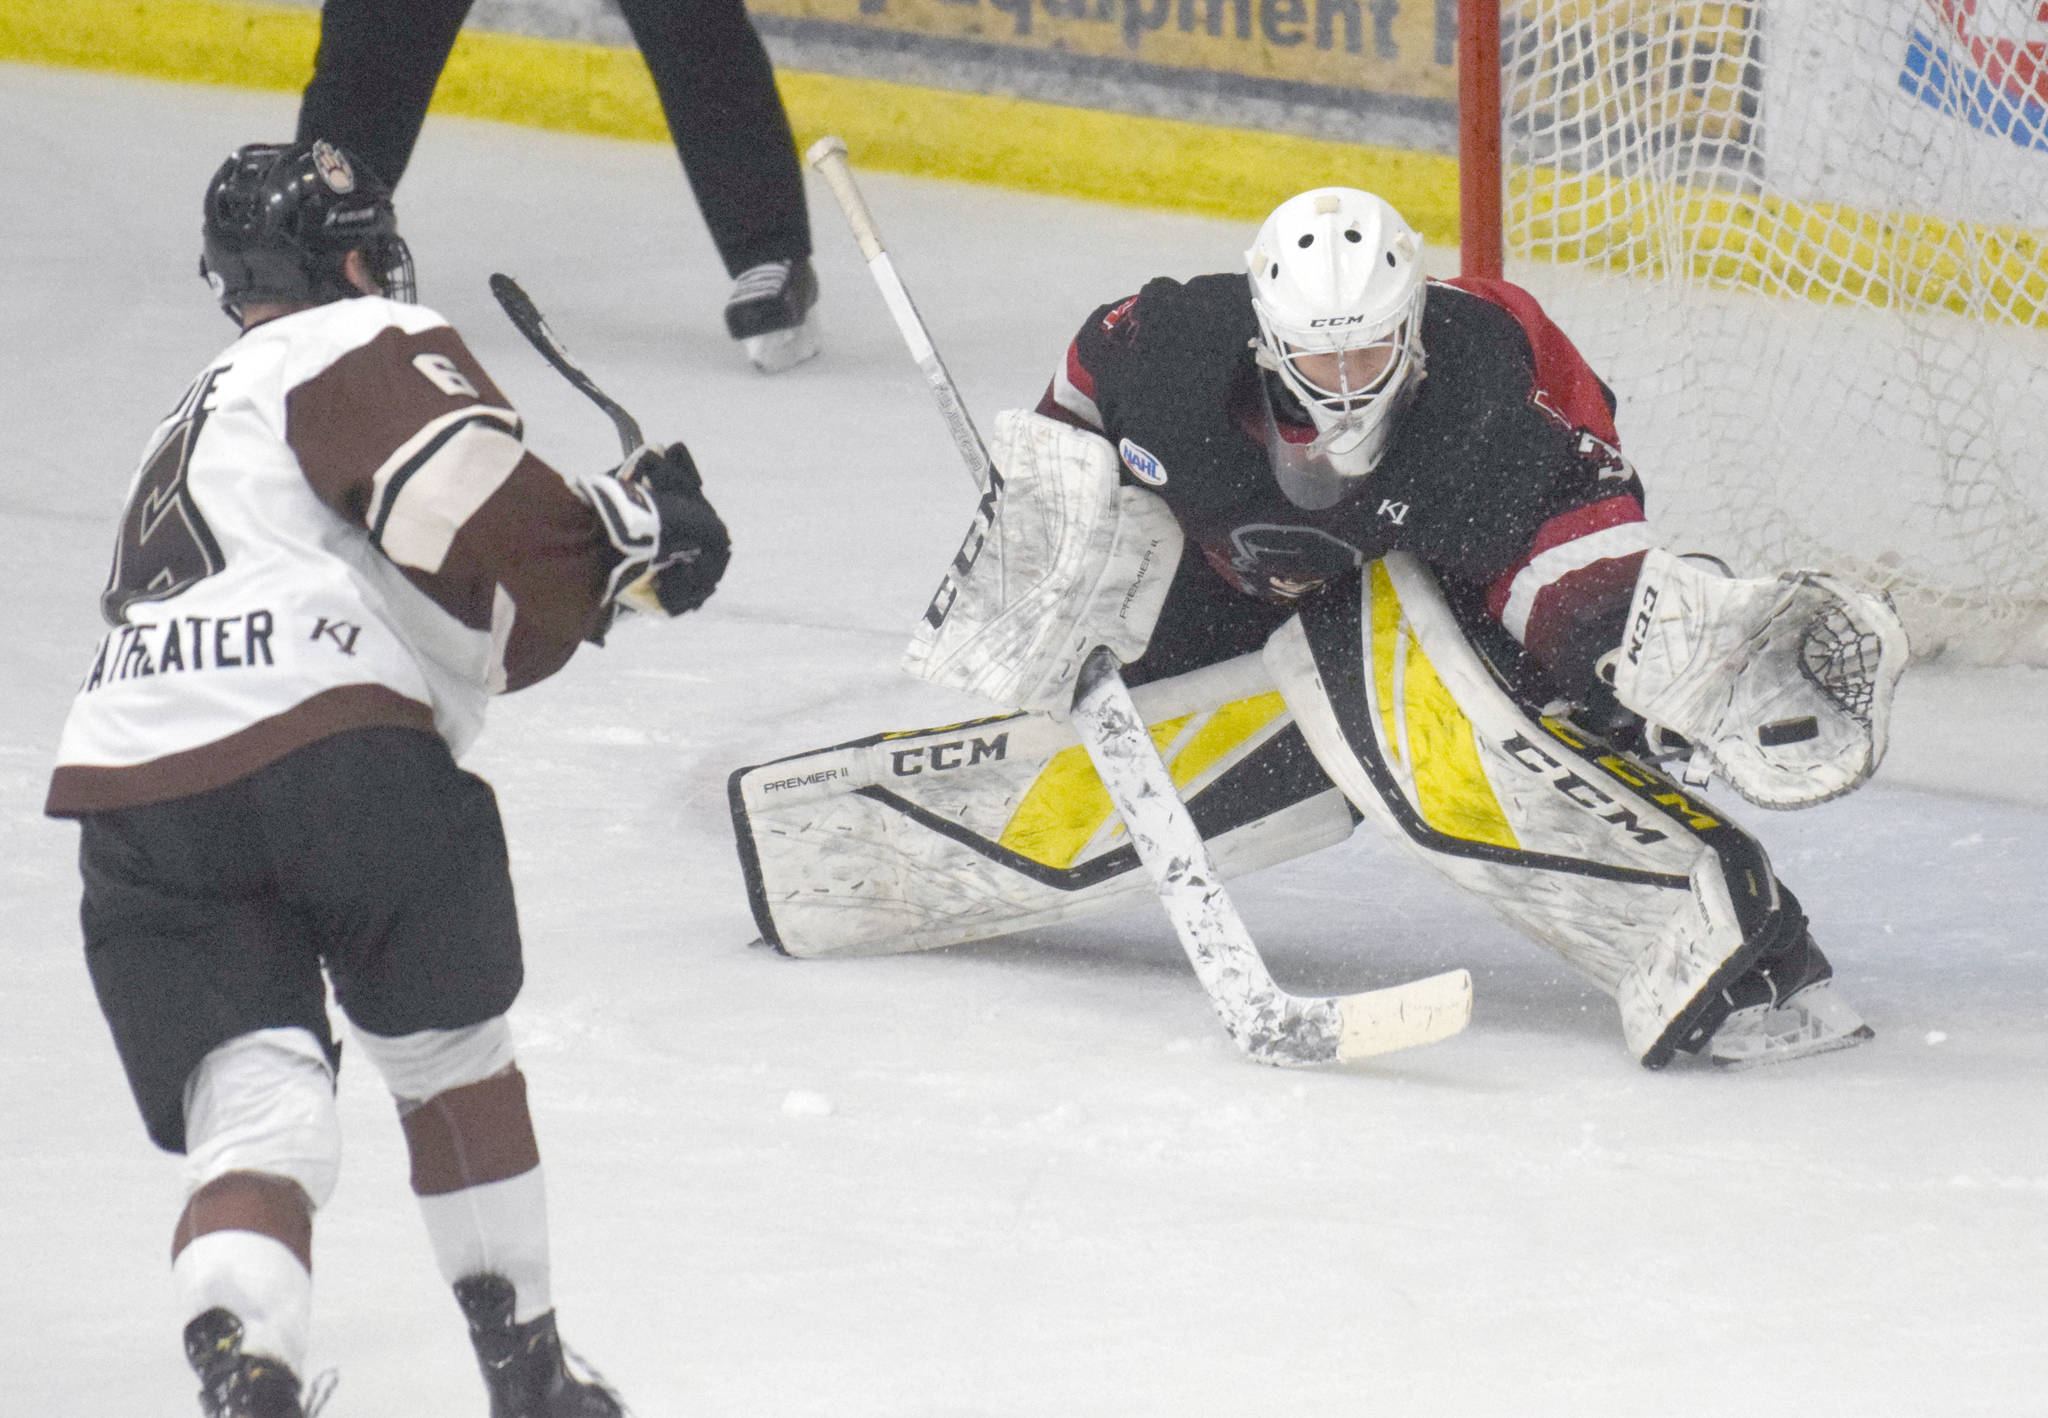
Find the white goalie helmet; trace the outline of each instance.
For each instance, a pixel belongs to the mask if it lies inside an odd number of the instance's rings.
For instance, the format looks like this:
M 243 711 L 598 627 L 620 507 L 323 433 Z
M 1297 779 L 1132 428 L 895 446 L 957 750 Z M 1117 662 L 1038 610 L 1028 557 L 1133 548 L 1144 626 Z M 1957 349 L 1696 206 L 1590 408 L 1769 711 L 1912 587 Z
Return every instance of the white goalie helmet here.
M 1305 408 L 1319 434 L 1309 449 L 1343 479 L 1370 473 L 1390 442 L 1394 418 L 1422 376 L 1420 329 L 1427 286 L 1421 264 L 1422 240 L 1391 205 L 1376 195 L 1352 188 L 1328 187 L 1302 192 L 1271 212 L 1246 254 L 1252 300 L 1259 330 L 1255 356 Z

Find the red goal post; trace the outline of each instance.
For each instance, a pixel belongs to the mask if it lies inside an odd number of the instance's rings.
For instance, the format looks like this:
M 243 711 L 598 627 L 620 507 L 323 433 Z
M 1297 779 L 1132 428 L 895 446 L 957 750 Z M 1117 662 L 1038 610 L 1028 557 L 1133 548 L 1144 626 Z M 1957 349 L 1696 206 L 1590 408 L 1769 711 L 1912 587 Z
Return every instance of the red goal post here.
M 1622 441 L 1650 487 L 1652 518 L 1674 545 L 1719 553 L 1747 575 L 1810 566 L 1844 573 L 1895 597 L 1921 658 L 2048 665 L 2048 8 L 1977 0 L 1460 0 L 1461 269 L 1529 286 L 1620 396 Z
M 1457 54 L 1460 272 L 1469 278 L 1500 279 L 1503 273 L 1502 226 L 1501 76 L 1500 0 L 1459 0 Z

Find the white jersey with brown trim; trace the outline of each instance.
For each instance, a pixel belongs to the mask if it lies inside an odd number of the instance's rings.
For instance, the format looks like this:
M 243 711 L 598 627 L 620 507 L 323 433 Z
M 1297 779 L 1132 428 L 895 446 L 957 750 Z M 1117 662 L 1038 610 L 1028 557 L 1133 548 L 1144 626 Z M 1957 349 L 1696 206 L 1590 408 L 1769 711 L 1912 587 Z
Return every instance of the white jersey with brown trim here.
M 124 514 L 101 612 L 111 628 L 96 647 L 61 739 L 49 810 L 68 814 L 180 796 L 231 781 L 302 744 L 349 727 L 384 723 L 434 729 L 460 754 L 478 733 L 489 693 L 505 688 L 514 624 L 532 604 L 547 621 L 545 596 L 523 592 L 505 564 L 526 554 L 550 565 L 571 651 L 599 606 L 603 568 L 591 545 L 595 523 L 558 476 L 524 452 L 521 423 L 441 316 L 423 308 L 368 296 L 309 308 L 253 327 L 209 365 L 151 437 Z M 515 477 L 540 486 L 538 509 L 484 511 Z M 504 531 L 540 527 L 542 557 Z M 551 646 L 530 682 L 568 655 Z

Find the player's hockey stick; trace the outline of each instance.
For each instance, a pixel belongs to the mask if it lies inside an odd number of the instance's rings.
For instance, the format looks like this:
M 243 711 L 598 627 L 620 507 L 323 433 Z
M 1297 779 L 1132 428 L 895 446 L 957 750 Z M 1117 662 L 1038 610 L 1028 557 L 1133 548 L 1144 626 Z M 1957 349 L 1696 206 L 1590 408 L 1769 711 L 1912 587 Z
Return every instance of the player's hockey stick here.
M 1275 1065 L 1308 1065 L 1341 1062 L 1439 1040 L 1461 1031 L 1470 1018 L 1470 973 L 1461 969 L 1386 989 L 1339 997 L 1297 997 L 1284 992 L 1272 978 L 1234 907 L 1196 826 L 1130 697 L 1114 654 L 1100 646 L 1086 659 L 1070 716 L 1147 870 L 1195 972 L 1231 1036 L 1253 1059 Z M 962 459 L 980 491 L 988 488 L 993 465 L 958 392 L 882 244 L 875 223 L 855 185 L 843 140 L 826 136 L 806 155 L 834 190 L 902 337 L 927 378 Z
M 645 442 L 636 420 L 600 388 L 582 369 L 569 359 L 562 345 L 530 298 L 512 277 L 497 272 L 489 277 L 490 289 L 512 323 L 546 360 L 575 387 L 599 407 L 613 422 L 622 446 L 622 453 L 628 457 Z
M 510 277 L 501 273 L 490 276 L 490 288 L 517 329 L 556 370 L 611 417 L 621 444 L 623 456 L 628 459 L 645 444 L 638 422 L 594 382 L 582 369 L 568 359 L 552 329 L 522 288 Z M 643 579 L 629 583 L 617 592 L 618 604 L 651 617 L 666 618 L 669 613 L 661 607 L 652 586 Z M 629 482 L 638 476 L 639 468 L 621 465 L 620 475 Z

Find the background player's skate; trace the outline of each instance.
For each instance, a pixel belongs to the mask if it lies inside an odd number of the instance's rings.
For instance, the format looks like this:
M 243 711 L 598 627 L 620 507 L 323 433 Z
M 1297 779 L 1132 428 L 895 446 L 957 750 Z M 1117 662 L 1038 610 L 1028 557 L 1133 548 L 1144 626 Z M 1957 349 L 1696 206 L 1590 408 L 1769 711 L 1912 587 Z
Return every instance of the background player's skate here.
M 729 335 L 741 343 L 749 360 L 764 373 L 780 372 L 817 355 L 821 347 L 817 321 L 812 312 L 818 298 L 818 283 L 809 258 L 764 262 L 741 272 L 723 311 Z

